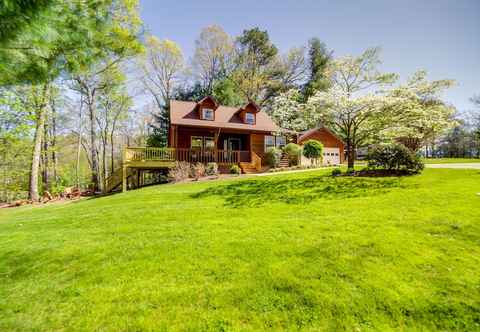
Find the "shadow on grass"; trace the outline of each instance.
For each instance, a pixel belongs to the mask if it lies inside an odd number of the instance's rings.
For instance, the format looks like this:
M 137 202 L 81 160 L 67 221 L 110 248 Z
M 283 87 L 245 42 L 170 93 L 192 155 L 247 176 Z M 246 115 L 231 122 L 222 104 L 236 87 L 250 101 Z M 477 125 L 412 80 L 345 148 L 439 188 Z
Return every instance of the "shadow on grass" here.
M 192 198 L 203 198 L 216 196 L 225 200 L 225 205 L 232 207 L 256 207 L 268 202 L 279 202 L 289 204 L 305 204 L 317 199 L 339 199 L 383 194 L 395 188 L 405 188 L 408 186 L 399 178 L 369 178 L 347 177 L 316 176 L 302 179 L 280 179 L 273 177 L 269 179 L 256 179 L 240 181 L 226 185 L 212 187 L 200 192 L 191 195 Z

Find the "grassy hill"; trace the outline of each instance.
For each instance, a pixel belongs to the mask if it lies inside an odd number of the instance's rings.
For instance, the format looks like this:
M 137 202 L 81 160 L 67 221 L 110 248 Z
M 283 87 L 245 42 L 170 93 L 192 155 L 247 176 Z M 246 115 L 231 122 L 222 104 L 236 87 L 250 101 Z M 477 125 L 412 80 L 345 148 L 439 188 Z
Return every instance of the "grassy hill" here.
M 472 170 L 427 169 L 422 175 L 402 178 L 333 178 L 320 171 L 223 181 L 157 186 L 106 197 L 65 204 L 0 210 L 0 330 L 236 330 L 392 330 L 480 330 L 480 194 L 480 172 Z

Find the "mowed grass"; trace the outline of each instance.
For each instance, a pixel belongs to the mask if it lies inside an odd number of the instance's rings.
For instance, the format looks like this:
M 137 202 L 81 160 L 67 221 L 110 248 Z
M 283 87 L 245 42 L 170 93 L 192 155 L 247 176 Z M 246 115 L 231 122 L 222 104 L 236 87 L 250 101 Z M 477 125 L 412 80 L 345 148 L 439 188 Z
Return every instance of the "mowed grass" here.
M 480 163 L 480 159 L 478 158 L 425 158 L 424 157 L 423 162 L 427 164 L 441 164 L 460 163 Z
M 468 331 L 480 330 L 480 170 L 427 169 L 419 176 L 395 178 L 332 178 L 324 171 L 231 180 L 156 186 L 102 198 L 85 200 L 74 203 L 0 210 L 0 331 L 19 330 L 78 330 L 93 331 L 188 330 L 192 331 L 327 330 L 368 331 L 408 330 L 417 331 L 457 330 Z

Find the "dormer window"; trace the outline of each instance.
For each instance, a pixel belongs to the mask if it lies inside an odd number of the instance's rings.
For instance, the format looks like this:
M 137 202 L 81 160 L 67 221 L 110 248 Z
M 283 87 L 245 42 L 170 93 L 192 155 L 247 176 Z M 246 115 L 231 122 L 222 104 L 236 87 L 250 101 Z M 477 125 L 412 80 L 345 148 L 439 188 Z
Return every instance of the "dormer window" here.
M 255 115 L 256 114 L 247 112 L 246 114 L 245 112 L 245 123 L 247 124 L 254 125 L 255 123 Z
M 202 119 L 207 120 L 213 121 L 214 119 L 214 110 L 209 108 L 203 108 L 202 111 Z

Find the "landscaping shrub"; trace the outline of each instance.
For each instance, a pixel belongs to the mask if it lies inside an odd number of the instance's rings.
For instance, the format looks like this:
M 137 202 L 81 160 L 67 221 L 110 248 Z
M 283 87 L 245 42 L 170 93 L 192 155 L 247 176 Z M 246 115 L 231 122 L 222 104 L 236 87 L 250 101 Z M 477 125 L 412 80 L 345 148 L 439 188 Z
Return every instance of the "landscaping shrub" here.
M 206 175 L 212 176 L 213 175 L 218 175 L 218 164 L 214 162 L 210 162 L 212 163 L 208 163 L 205 172 L 206 170 Z
M 417 173 L 423 171 L 424 165 L 419 156 L 414 153 L 402 144 L 394 143 L 396 144 L 386 144 L 378 145 L 371 149 L 367 155 L 368 167 L 373 169 L 380 168 L 390 171 L 413 173 Z
M 282 155 L 282 151 L 280 149 L 274 148 L 269 148 L 265 154 L 265 158 L 267 165 L 268 165 L 275 168 L 279 166 Z
M 177 182 L 185 180 L 189 178 L 191 168 L 189 163 L 181 161 L 182 162 L 176 162 L 174 167 L 170 169 L 167 176 L 169 182 Z
M 239 175 L 241 174 L 241 170 L 239 166 L 237 165 L 232 165 L 230 168 L 230 174 L 234 174 Z
M 336 168 L 334 169 L 333 169 L 331 174 L 333 175 L 331 176 L 338 176 L 342 174 L 342 173 L 341 169 L 337 168 Z
M 206 174 L 206 169 L 204 164 L 202 163 L 197 162 L 197 163 L 191 165 L 190 173 L 191 177 L 197 180 L 200 178 L 205 176 Z
M 320 142 L 316 140 L 310 140 L 306 141 L 303 147 L 303 155 L 307 158 L 311 159 L 312 163 L 318 163 L 319 159 L 321 159 L 323 155 L 323 144 Z
M 290 143 L 285 146 L 284 151 L 288 157 L 290 166 L 294 166 L 299 164 L 299 160 L 300 156 L 301 148 L 300 146 L 294 143 Z

